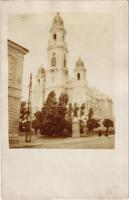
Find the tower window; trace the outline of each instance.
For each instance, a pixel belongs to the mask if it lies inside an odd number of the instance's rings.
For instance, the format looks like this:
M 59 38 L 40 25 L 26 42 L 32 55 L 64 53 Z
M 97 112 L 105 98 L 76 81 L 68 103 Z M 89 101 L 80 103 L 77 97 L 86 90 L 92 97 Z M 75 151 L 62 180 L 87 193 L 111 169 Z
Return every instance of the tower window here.
M 64 57 L 64 67 L 66 67 L 66 57 Z
M 78 73 L 77 76 L 77 80 L 80 80 L 80 73 Z
M 56 40 L 57 36 L 56 34 L 53 34 L 53 39 Z
M 55 55 L 53 55 L 51 61 L 51 66 L 56 66 L 56 59 Z

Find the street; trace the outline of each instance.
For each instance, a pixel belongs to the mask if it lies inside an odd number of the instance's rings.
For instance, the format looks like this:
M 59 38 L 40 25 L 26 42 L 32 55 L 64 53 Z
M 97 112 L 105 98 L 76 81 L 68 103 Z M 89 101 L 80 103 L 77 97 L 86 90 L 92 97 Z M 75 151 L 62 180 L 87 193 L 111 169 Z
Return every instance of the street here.
M 26 143 L 25 140 L 25 136 L 20 136 L 19 138 L 19 142 L 18 144 L 14 144 L 9 147 L 14 148 L 36 148 L 59 149 L 113 149 L 114 147 L 115 139 L 115 135 L 110 135 L 107 137 L 103 136 L 99 137 L 96 135 L 92 137 L 84 137 L 74 138 L 70 137 L 66 138 L 51 138 L 40 136 L 32 136 L 31 141 L 31 142 Z

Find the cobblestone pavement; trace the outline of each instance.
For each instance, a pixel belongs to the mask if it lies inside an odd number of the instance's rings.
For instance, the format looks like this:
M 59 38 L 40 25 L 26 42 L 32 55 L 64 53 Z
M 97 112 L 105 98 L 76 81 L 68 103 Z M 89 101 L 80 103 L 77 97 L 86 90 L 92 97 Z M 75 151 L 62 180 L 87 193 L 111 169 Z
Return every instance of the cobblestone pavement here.
M 20 143 L 11 145 L 11 148 L 39 148 L 56 149 L 110 149 L 114 148 L 115 139 L 115 135 L 110 135 L 107 137 L 103 136 L 99 137 L 96 135 L 92 137 L 87 137 L 71 138 L 73 137 L 65 138 L 51 138 L 40 136 L 32 136 L 31 141 L 32 142 L 25 142 L 25 136 L 20 136 L 19 138 L 19 142 Z

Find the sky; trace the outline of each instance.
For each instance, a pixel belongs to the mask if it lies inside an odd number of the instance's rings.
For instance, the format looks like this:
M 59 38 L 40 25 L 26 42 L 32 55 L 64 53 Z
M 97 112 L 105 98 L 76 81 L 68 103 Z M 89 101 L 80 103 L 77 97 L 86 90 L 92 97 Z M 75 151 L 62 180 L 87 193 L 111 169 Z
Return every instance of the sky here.
M 84 62 L 87 69 L 87 73 L 86 78 L 90 87 L 96 87 L 104 93 L 114 99 L 114 86 L 115 64 L 115 32 L 114 19 L 111 14 L 93 13 L 59 13 L 63 19 L 65 28 L 67 33 L 66 36 L 66 40 L 68 47 L 68 68 L 72 74 L 73 68 L 74 70 L 76 60 L 80 57 Z M 28 49 L 29 53 L 25 55 L 24 59 L 23 82 L 23 87 L 22 98 L 25 99 L 28 97 L 28 88 L 29 76 L 32 71 L 34 81 L 36 72 L 41 65 L 47 69 L 47 52 L 48 40 L 50 35 L 49 31 L 52 23 L 53 18 L 57 13 L 44 13 L 42 14 L 10 15 L 8 19 L 8 39 L 9 39 Z

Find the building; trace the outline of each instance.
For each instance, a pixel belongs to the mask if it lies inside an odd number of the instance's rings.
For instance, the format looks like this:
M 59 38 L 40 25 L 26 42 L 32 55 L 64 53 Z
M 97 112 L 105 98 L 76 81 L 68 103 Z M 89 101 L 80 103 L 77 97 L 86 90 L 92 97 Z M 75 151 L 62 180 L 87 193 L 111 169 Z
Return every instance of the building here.
M 10 143 L 13 143 L 18 141 L 18 125 L 20 108 L 20 104 L 22 87 L 22 79 L 24 60 L 24 55 L 28 53 L 29 51 L 23 47 L 9 40 L 8 41 L 8 102 L 9 120 L 9 139 Z
M 100 92 L 97 88 L 93 88 L 89 87 L 86 77 L 87 69 L 84 63 L 80 57 L 76 60 L 74 71 L 74 77 L 71 77 L 69 72 L 68 61 L 68 52 L 67 43 L 65 39 L 66 33 L 64 26 L 63 20 L 58 12 L 53 20 L 52 25 L 50 29 L 50 33 L 47 50 L 48 54 L 48 65 L 46 69 L 41 66 L 38 70 L 35 78 L 35 82 L 33 90 L 33 96 L 32 100 L 33 114 L 38 110 L 40 110 L 43 105 L 44 100 L 46 99 L 50 91 L 55 90 L 57 97 L 63 92 L 67 93 L 69 96 L 69 100 L 73 105 L 75 102 L 79 105 L 85 102 L 86 106 L 86 116 L 88 115 L 87 111 L 91 106 L 94 111 L 94 117 L 99 118 L 109 118 L 113 119 L 113 103 L 111 98 L 104 94 Z

